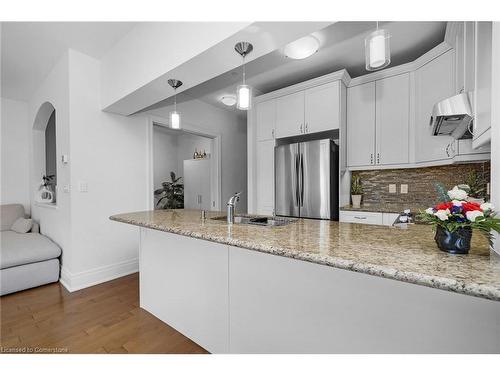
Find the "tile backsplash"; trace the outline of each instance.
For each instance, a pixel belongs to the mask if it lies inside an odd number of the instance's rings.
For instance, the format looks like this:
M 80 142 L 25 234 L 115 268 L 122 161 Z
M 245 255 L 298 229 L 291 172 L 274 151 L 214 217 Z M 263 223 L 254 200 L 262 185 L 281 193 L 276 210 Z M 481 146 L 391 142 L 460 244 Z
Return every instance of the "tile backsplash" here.
M 439 182 L 449 189 L 458 184 L 464 183 L 469 173 L 474 170 L 483 175 L 486 180 L 490 180 L 490 162 L 482 162 L 478 163 L 458 164 L 442 166 L 421 168 L 401 169 L 372 170 L 368 171 L 355 171 L 351 173 L 360 177 L 364 191 L 363 196 L 363 202 L 371 204 L 400 203 L 416 206 L 426 207 L 437 202 L 437 194 L 434 183 Z M 402 194 L 401 190 L 401 184 L 408 184 L 408 194 Z M 389 193 L 389 184 L 396 184 L 396 193 Z

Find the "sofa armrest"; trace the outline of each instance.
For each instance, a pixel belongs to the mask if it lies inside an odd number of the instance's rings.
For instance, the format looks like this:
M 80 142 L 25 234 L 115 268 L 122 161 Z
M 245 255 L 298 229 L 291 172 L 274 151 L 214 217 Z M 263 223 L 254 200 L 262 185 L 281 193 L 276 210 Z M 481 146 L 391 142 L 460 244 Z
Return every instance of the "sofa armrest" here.
M 40 233 L 40 229 L 39 224 L 35 221 L 34 220 L 32 225 L 31 232 L 32 233 Z

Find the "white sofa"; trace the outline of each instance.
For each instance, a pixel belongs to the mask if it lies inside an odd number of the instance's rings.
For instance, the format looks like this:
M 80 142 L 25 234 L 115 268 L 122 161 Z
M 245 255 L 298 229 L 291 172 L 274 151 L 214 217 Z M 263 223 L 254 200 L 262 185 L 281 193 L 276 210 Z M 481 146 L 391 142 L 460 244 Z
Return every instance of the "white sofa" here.
M 35 287 L 49 283 L 58 281 L 60 273 L 60 265 L 59 258 L 61 254 L 61 249 L 47 237 L 39 233 L 39 229 L 38 224 L 34 222 L 31 231 L 27 233 L 18 233 L 11 230 L 12 225 L 19 217 L 25 217 L 24 207 L 20 204 L 0 205 L 1 228 L 0 267 L 0 295 L 3 295 L 26 289 Z

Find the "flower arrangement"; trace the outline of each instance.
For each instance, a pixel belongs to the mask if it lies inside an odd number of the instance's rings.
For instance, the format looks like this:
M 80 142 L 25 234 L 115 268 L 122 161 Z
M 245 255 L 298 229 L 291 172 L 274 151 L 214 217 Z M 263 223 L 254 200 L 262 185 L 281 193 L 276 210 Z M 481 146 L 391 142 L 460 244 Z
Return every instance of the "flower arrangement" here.
M 441 198 L 443 202 L 420 213 L 419 218 L 422 222 L 434 225 L 436 232 L 436 241 L 442 250 L 454 253 L 467 253 L 470 246 L 470 238 L 472 235 L 472 229 L 476 229 L 486 236 L 492 245 L 492 239 L 491 230 L 500 233 L 500 219 L 495 212 L 491 203 L 485 203 L 481 204 L 469 201 L 468 192 L 456 186 L 446 193 L 439 189 Z M 441 242 L 447 240 L 447 245 Z

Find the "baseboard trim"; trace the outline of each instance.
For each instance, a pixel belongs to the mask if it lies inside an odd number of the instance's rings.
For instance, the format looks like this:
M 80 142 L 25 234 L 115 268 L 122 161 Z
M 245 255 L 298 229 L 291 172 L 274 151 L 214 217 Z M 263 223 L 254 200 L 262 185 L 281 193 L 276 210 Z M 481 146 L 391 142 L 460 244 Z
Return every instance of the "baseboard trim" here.
M 62 266 L 61 273 L 60 282 L 67 291 L 72 292 L 90 287 L 99 284 L 121 277 L 137 272 L 139 269 L 138 258 L 129 260 L 80 272 L 73 273 Z

